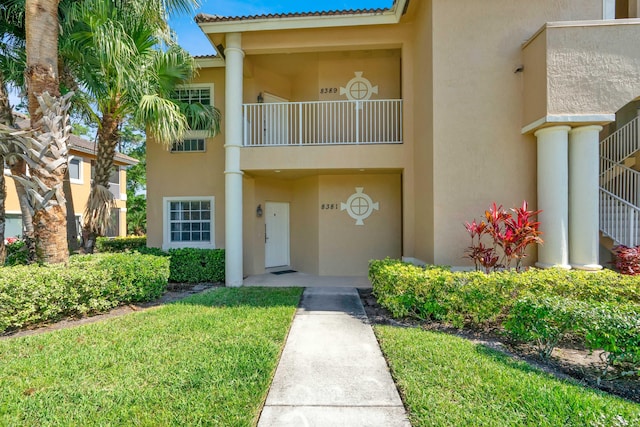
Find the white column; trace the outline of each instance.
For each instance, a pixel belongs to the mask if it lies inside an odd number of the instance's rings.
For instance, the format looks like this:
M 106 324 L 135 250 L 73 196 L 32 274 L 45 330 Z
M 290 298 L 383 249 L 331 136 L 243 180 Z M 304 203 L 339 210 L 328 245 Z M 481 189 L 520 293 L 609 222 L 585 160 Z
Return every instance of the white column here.
M 543 211 L 538 215 L 544 244 L 538 247 L 538 261 L 535 265 L 542 268 L 557 267 L 569 269 L 568 230 L 568 132 L 572 129 L 568 126 L 555 126 L 538 130 L 535 134 L 537 138 L 537 174 L 538 200 L 537 207 Z
M 603 127 L 593 125 L 576 128 L 571 131 L 569 137 L 569 247 L 570 263 L 573 268 L 585 270 L 599 270 L 603 268 L 599 263 L 599 134 Z
M 243 286 L 243 235 L 242 172 L 240 168 L 240 152 L 242 144 L 243 120 L 242 112 L 243 90 L 243 63 L 244 53 L 241 48 L 241 33 L 226 34 L 226 48 L 224 52 L 226 60 L 225 81 L 225 221 L 225 254 L 226 286 L 233 287 Z

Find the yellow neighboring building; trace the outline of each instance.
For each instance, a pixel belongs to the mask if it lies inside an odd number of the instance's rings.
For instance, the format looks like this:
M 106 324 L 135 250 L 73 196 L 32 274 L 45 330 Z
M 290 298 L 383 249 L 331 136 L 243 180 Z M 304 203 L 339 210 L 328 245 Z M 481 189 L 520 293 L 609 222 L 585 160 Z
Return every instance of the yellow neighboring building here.
M 482 0 L 396 0 L 389 9 L 235 17 L 200 15 L 195 18 L 219 54 L 200 58 L 200 76 L 177 94 L 182 99 L 211 103 L 221 110 L 225 119 L 222 133 L 211 139 L 195 132 L 169 152 L 156 144 L 148 145 L 148 241 L 150 246 L 226 248 L 226 285 L 239 287 L 245 277 L 283 266 L 314 275 L 366 275 L 368 259 L 390 257 L 457 266 L 470 265 L 462 256 L 470 241 L 462 223 L 480 216 L 493 200 L 510 208 L 529 200 L 531 208 L 540 209 L 545 244 L 528 259 L 541 265 L 599 270 L 598 147 L 602 126 L 616 121 L 616 112 L 640 96 L 640 19 L 640 0 Z
M 73 209 L 76 219 L 77 231 L 81 232 L 81 220 L 90 191 L 92 176 L 92 169 L 96 158 L 97 148 L 96 144 L 71 134 L 69 138 L 69 171 L 71 191 L 71 200 L 67 200 L 67 209 Z M 126 217 L 126 167 L 138 164 L 138 160 L 120 153 L 116 153 L 114 161 L 116 169 L 110 178 L 110 190 L 114 196 L 116 207 L 112 212 L 112 225 L 107 232 L 108 237 L 126 236 L 127 232 Z M 6 212 L 6 224 L 5 237 L 21 236 L 23 233 L 21 216 L 19 203 L 16 192 L 15 185 L 11 177 L 6 177 L 7 197 L 5 206 Z

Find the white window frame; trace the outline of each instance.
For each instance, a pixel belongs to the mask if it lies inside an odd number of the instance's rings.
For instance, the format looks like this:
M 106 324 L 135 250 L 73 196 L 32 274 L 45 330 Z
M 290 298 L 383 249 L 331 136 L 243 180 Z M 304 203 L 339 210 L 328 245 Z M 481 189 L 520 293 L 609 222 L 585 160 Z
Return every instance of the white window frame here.
M 179 197 L 163 197 L 163 250 L 188 247 L 192 248 L 215 249 L 215 196 L 181 196 Z M 175 202 L 177 201 L 181 202 L 192 201 L 206 201 L 210 202 L 211 209 L 210 220 L 211 224 L 210 231 L 210 242 L 171 242 L 171 235 L 170 206 L 170 202 Z
M 207 131 L 203 131 L 187 131 L 185 134 L 184 139 L 204 139 L 204 150 L 182 151 L 175 151 L 171 150 L 171 153 L 175 154 L 194 153 L 201 153 L 207 151 L 207 141 L 208 135 Z M 210 106 L 214 107 L 215 105 L 214 87 L 215 87 L 213 83 L 195 83 L 193 84 L 186 84 L 178 86 L 177 89 L 201 89 L 205 88 L 210 90 Z
M 174 144 L 179 144 L 184 143 L 184 140 L 191 139 L 200 139 L 204 140 L 203 150 L 173 150 L 173 145 L 170 151 L 173 154 L 199 153 L 207 152 L 207 131 L 189 131 L 185 133 L 185 135 L 182 141 Z
M 71 160 L 78 159 L 79 161 L 79 178 L 71 178 L 70 174 L 69 177 L 70 183 L 74 184 L 78 184 L 80 185 L 84 184 L 83 173 L 84 165 L 84 161 L 82 157 L 70 155 L 68 159 L 68 160 L 70 164 Z

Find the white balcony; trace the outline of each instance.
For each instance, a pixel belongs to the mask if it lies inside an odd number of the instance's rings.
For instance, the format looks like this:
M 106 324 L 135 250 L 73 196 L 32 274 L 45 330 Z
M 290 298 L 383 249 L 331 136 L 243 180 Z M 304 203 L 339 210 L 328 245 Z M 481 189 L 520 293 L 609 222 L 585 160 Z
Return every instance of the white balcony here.
M 249 147 L 280 146 L 340 145 L 371 144 L 399 144 L 403 143 L 402 128 L 402 99 L 391 100 L 296 102 L 244 104 L 244 146 Z

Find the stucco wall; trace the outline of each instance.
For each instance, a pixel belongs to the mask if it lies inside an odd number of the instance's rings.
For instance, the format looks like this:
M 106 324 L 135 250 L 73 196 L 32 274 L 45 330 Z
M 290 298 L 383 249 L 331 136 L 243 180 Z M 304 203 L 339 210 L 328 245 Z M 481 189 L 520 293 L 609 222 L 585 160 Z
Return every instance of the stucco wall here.
M 70 149 L 70 156 L 82 159 L 81 174 L 81 181 L 70 183 L 71 195 L 67 195 L 67 209 L 73 211 L 76 216 L 83 216 L 91 187 L 91 160 L 96 157 Z M 7 197 L 5 203 L 5 209 L 8 214 L 20 214 L 20 208 L 14 182 L 11 177 L 6 177 L 6 181 Z M 115 207 L 120 209 L 119 226 L 119 236 L 125 236 L 127 232 L 126 223 L 126 200 L 119 198 L 115 200 Z M 119 172 L 120 176 L 120 197 L 126 194 L 126 171 L 123 167 Z
M 352 194 L 356 193 L 356 187 L 361 187 L 374 203 L 379 203 L 379 210 L 374 210 L 362 225 L 356 225 L 356 220 L 350 217 L 347 212 L 338 208 L 319 210 L 319 243 L 320 275 L 329 275 L 366 276 L 368 267 L 368 261 L 372 259 L 382 259 L 386 257 L 399 258 L 401 254 L 401 213 L 400 176 L 396 174 L 379 175 L 328 175 L 320 177 L 320 204 L 337 205 L 347 201 Z
M 405 56 L 413 58 L 412 78 L 408 80 L 411 84 L 405 83 L 404 93 L 417 94 L 405 102 L 405 110 L 414 129 L 413 144 L 414 155 L 413 160 L 413 166 L 415 173 L 415 188 L 414 193 L 415 206 L 413 220 L 415 227 L 411 247 L 406 240 L 403 254 L 427 262 L 434 262 L 434 239 L 433 170 L 434 166 L 433 151 L 433 120 L 434 114 L 432 72 L 433 68 L 432 63 L 432 0 L 416 2 L 414 33 L 411 41 L 408 46 Z M 410 214 L 405 212 L 405 217 Z
M 163 236 L 163 197 L 192 196 L 215 196 L 215 246 L 219 248 L 224 247 L 224 225 L 225 211 L 224 188 L 224 128 L 222 133 L 206 140 L 206 153 L 172 153 L 149 137 L 147 143 L 147 184 L 148 200 L 147 211 L 148 245 L 154 247 L 161 247 Z M 208 68 L 200 71 L 199 75 L 193 83 L 208 82 L 214 82 L 214 104 L 224 114 L 224 68 Z
M 548 113 L 553 114 L 590 114 L 613 113 L 640 95 L 640 19 L 621 23 L 599 23 L 595 25 L 547 27 L 548 65 L 547 75 L 549 88 Z
M 602 2 L 593 0 L 579 2 L 543 0 L 538 1 L 520 0 L 481 1 L 473 0 L 444 0 L 433 2 L 433 82 L 434 128 L 434 198 L 435 262 L 458 265 L 466 262 L 462 257 L 469 240 L 462 222 L 481 216 L 492 200 L 510 207 L 520 204 L 524 198 L 536 207 L 536 154 L 534 137 L 521 135 L 523 95 L 522 74 L 512 72 L 522 62 L 521 45 L 539 29 L 544 22 L 561 20 L 598 19 L 602 16 Z
M 294 197 L 291 208 L 291 261 L 292 265 L 296 270 L 312 274 L 319 274 L 319 227 L 318 229 L 320 210 L 318 207 L 320 201 L 319 190 L 319 176 L 312 176 L 298 179 L 294 183 Z

